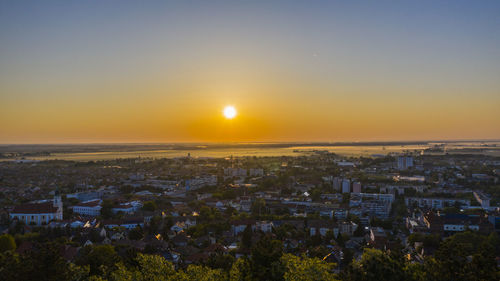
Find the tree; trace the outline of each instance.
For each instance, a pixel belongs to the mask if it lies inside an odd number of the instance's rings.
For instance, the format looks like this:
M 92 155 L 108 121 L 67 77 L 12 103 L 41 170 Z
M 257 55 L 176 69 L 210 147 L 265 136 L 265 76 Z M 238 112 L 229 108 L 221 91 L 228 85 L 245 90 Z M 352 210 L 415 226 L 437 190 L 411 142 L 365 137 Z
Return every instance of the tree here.
M 408 241 L 410 244 L 414 244 L 416 242 L 423 242 L 424 247 L 431 247 L 436 248 L 439 246 L 441 239 L 439 235 L 440 234 L 429 234 L 427 235 L 419 233 L 413 233 L 408 236 Z
M 332 273 L 332 271 L 336 264 L 325 262 L 318 258 L 310 258 L 303 256 L 300 258 L 291 254 L 286 254 L 282 256 L 281 261 L 286 269 L 284 276 L 284 280 L 289 281 L 310 281 L 319 280 L 332 281 L 337 280 L 336 275 Z
M 404 270 L 404 265 L 401 261 L 394 259 L 389 255 L 379 250 L 366 248 L 360 261 L 355 261 L 348 267 L 345 280 L 359 281 L 378 280 L 406 280 L 406 274 Z
M 440 244 L 438 249 L 435 254 L 435 261 L 433 261 L 432 272 L 436 272 L 439 279 L 436 280 L 498 280 L 500 274 L 495 265 L 495 250 L 488 237 L 476 233 L 470 232 L 459 233 L 447 238 Z M 431 268 L 427 267 L 425 272 L 430 272 Z
M 85 266 L 81 267 L 67 262 L 61 256 L 59 252 L 61 245 L 54 243 L 46 243 L 37 248 L 36 250 L 25 253 L 22 257 L 12 252 L 6 252 L 0 255 L 0 273 L 1 279 L 6 281 L 31 280 L 51 281 L 62 280 L 85 280 L 88 276 L 89 268 Z
M 160 256 L 154 255 L 150 255 L 138 254 L 137 261 L 139 265 L 139 269 L 138 280 L 164 280 L 168 277 L 175 274 L 175 270 L 173 264 L 169 262 L 164 258 Z
M 153 201 L 148 201 L 146 202 L 145 202 L 142 208 L 145 211 L 150 211 L 152 212 L 156 210 L 157 208 L 157 206 L 155 202 Z
M 353 231 L 353 236 L 356 237 L 362 237 L 365 233 L 364 229 L 362 225 L 358 225 L 358 226 L 354 232 Z
M 250 249 L 252 245 L 252 238 L 253 234 L 251 225 L 250 224 L 246 226 L 246 227 L 242 234 L 242 246 L 247 249 Z
M 322 241 L 322 237 L 319 233 L 319 232 L 312 236 L 311 236 L 308 242 L 309 245 L 314 247 L 317 246 L 321 245 Z
M 101 215 L 102 217 L 107 219 L 112 217 L 113 215 L 112 209 L 114 204 L 113 203 L 111 200 L 104 200 L 102 204 L 101 213 Z
M 216 254 L 211 254 L 206 264 L 208 266 L 213 269 L 221 269 L 225 271 L 225 272 L 229 272 L 235 259 L 233 255 L 227 254 L 218 253 Z
M 134 240 L 139 240 L 143 238 L 144 237 L 144 233 L 141 227 L 140 226 L 136 226 L 134 229 L 130 230 L 129 235 L 129 239 Z
M 121 263 L 118 263 L 115 270 L 109 274 L 109 279 L 113 281 L 186 281 L 190 280 L 213 281 L 218 281 L 227 280 L 227 276 L 220 269 L 213 269 L 203 266 L 191 265 L 184 271 L 180 270 L 176 271 L 172 263 L 168 262 L 162 256 L 152 255 L 138 254 L 137 259 L 138 266 L 135 268 L 133 267 L 129 269 Z
M 257 198 L 252 204 L 251 209 L 252 214 L 256 216 L 259 216 L 267 213 L 265 200 L 261 198 Z
M 283 247 L 282 242 L 278 240 L 273 240 L 270 235 L 266 235 L 253 246 L 251 252 L 251 261 L 252 275 L 254 279 L 261 280 L 282 280 L 284 268 L 281 266 L 280 259 L 283 253 L 282 251 Z
M 9 281 L 15 281 L 20 280 L 19 275 L 19 274 L 22 270 L 20 259 L 18 254 L 15 253 L 10 251 L 5 251 L 7 252 L 0 253 L 0 276 L 2 276 L 2 280 Z
M 324 238 L 325 242 L 330 243 L 330 241 L 335 239 L 335 236 L 332 230 L 328 230 L 326 233 L 326 234 Z
M 87 246 L 83 248 L 81 256 L 77 259 L 76 263 L 79 265 L 89 265 L 91 275 L 103 275 L 109 271 L 109 269 L 114 268 L 115 264 L 119 262 L 120 259 L 113 246 L 109 245 L 100 245 L 96 246 Z
M 237 259 L 233 264 L 230 270 L 229 275 L 229 280 L 232 281 L 251 281 L 252 279 L 252 275 L 250 263 L 246 257 L 242 257 L 242 258 Z
M 237 215 L 238 211 L 233 207 L 232 206 L 228 206 L 224 212 L 225 215 L 229 217 L 235 215 Z
M 4 235 L 0 235 L 0 253 L 2 253 L 6 251 L 12 251 L 16 249 L 16 244 L 14 239 L 11 235 L 7 234 L 2 234 Z
M 189 265 L 186 270 L 186 274 L 187 278 L 185 279 L 181 279 L 182 280 L 190 280 L 211 281 L 223 281 L 227 280 L 227 276 L 219 269 L 211 269 L 207 267 L 203 266 L 195 265 Z M 181 280 L 180 279 L 172 279 L 175 280 Z

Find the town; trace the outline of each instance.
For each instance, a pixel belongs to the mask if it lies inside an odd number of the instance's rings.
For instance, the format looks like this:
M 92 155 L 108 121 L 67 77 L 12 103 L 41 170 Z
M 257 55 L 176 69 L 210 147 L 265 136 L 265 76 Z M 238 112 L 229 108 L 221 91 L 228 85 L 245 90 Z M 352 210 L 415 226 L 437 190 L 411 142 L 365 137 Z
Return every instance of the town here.
M 124 260 L 134 259 L 138 254 L 155 255 L 181 269 L 194 264 L 230 273 L 239 260 L 250 260 L 259 253 L 259 247 L 276 247 L 280 255 L 289 254 L 299 257 L 320 259 L 334 266 L 331 271 L 346 280 L 352 280 L 353 264 L 361 262 L 369 249 L 383 253 L 398 253 L 409 264 L 423 264 L 438 255 L 443 244 L 452 237 L 463 235 L 462 239 L 489 240 L 496 249 L 488 252 L 496 264 L 490 268 L 494 277 L 500 265 L 498 234 L 500 230 L 500 157 L 475 154 L 458 154 L 436 153 L 429 149 L 366 157 L 347 157 L 320 150 L 311 151 L 300 156 L 201 158 L 189 156 L 174 158 L 138 158 L 83 162 L 54 160 L 49 161 L 17 160 L 0 162 L 1 240 L 12 240 L 10 249 L 20 256 L 39 251 L 46 241 L 59 241 L 57 245 L 61 257 L 68 263 L 90 266 L 89 275 L 106 275 L 101 263 L 90 261 L 96 255 L 110 255 L 105 249 Z M 270 277 L 273 273 L 263 259 L 259 269 L 254 275 L 258 279 L 279 280 Z

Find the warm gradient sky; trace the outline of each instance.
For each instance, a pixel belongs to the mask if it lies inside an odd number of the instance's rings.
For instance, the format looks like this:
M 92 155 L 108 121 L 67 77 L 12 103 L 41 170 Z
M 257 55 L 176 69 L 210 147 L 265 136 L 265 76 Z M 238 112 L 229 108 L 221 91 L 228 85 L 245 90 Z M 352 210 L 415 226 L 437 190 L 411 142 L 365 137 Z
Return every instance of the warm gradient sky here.
M 293 141 L 433 140 L 440 139 L 500 139 L 500 1 L 207 1 L 0 1 L 0 143 L 120 142 Z M 235 105 L 239 114 L 234 120 L 224 120 L 221 113 L 226 104 Z

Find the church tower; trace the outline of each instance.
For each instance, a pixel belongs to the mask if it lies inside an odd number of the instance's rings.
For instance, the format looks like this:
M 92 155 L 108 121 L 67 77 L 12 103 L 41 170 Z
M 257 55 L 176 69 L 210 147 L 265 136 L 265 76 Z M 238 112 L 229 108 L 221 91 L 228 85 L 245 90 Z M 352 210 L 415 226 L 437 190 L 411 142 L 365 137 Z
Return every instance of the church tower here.
M 62 199 L 60 194 L 59 187 L 57 187 L 54 194 L 53 205 L 53 206 L 57 208 L 57 211 L 56 220 L 62 220 L 63 218 L 63 206 Z

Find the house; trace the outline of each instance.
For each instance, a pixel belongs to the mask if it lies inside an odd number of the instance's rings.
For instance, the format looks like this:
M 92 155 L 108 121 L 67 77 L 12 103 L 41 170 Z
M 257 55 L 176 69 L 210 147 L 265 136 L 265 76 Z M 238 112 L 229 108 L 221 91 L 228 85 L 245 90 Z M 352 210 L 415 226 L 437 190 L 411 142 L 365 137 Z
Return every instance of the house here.
M 294 249 L 298 248 L 299 244 L 299 242 L 297 240 L 293 239 L 285 239 L 287 240 L 283 241 L 283 245 L 285 249 Z
M 196 219 L 193 217 L 184 216 L 182 217 L 177 217 L 173 218 L 173 221 L 174 225 L 169 229 L 177 233 L 187 229 L 191 227 L 196 225 Z
M 123 227 L 129 230 L 138 227 L 144 227 L 144 219 L 142 218 L 125 218 L 127 219 L 115 220 L 108 220 L 103 223 L 106 228 L 111 229 L 109 228 L 119 227 Z
M 377 228 L 371 228 L 370 231 L 370 240 L 369 242 L 374 248 L 386 250 L 387 239 L 387 236 L 384 230 L 380 227 L 375 227 Z
M 428 228 L 431 233 L 436 233 L 442 235 L 452 234 L 457 232 L 461 232 L 469 229 L 483 233 L 491 233 L 494 229 L 493 225 L 488 221 L 487 217 L 477 215 L 455 214 L 445 214 L 435 213 L 429 210 L 424 216 L 424 221 Z
M 178 262 L 180 258 L 180 254 L 172 251 L 165 251 L 162 256 L 168 261 L 175 263 L 177 263 Z
M 112 235 L 111 236 L 111 240 L 115 240 L 113 241 L 125 239 L 125 234 L 121 232 L 117 232 Z
M 180 234 L 178 234 L 171 239 L 171 241 L 175 246 L 179 247 L 183 247 L 187 246 L 189 239 L 186 235 L 187 234 L 182 233 Z
M 273 223 L 268 221 L 257 221 L 255 227 L 256 230 L 259 230 L 266 233 L 269 232 L 271 232 L 273 227 Z
M 215 238 L 210 236 L 211 235 L 206 235 L 199 237 L 195 240 L 195 244 L 199 247 L 202 247 L 204 245 L 208 245 L 212 244 L 216 242 L 216 240 Z
M 337 237 L 339 232 L 338 224 L 331 220 L 312 220 L 308 222 L 309 231 L 311 236 L 317 235 L 326 236 L 326 235 L 328 231 L 332 231 L 332 232 L 336 238 Z
M 323 256 L 323 261 L 337 263 L 341 263 L 344 258 L 344 254 L 341 247 L 337 246 L 333 246 L 330 253 L 324 257 Z
M 142 208 L 143 204 L 139 201 L 131 201 L 133 202 L 122 203 L 115 206 L 111 209 L 114 214 L 121 212 L 127 214 L 132 214 Z
M 214 255 L 220 253 L 225 253 L 229 250 L 227 248 L 222 245 L 218 243 L 215 243 L 210 245 L 204 249 L 204 253 L 208 254 L 209 255 Z
M 57 188 L 55 194 L 54 199 L 48 202 L 42 203 L 34 203 L 26 204 L 15 206 L 9 215 L 10 219 L 13 220 L 23 221 L 26 224 L 39 225 L 45 225 L 54 220 L 63 220 L 63 205 L 61 197 Z
M 418 217 L 407 217 L 406 220 L 406 227 L 409 231 L 411 233 L 416 233 L 414 232 L 420 233 L 424 233 L 428 232 L 428 229 L 426 224 L 425 224 L 422 216 Z
M 236 220 L 231 222 L 231 230 L 234 236 L 235 236 L 242 232 L 246 229 L 247 226 L 249 226 L 253 229 L 251 230 L 255 230 L 255 220 L 251 219 L 247 219 L 245 220 Z
M 172 231 L 176 233 L 178 233 L 182 231 L 187 228 L 184 222 L 177 222 L 169 229 Z
M 352 222 L 343 222 L 339 223 L 339 232 L 342 234 L 346 234 L 350 236 L 352 236 L 354 232 L 358 227 L 358 226 L 356 223 Z
M 83 227 L 87 224 L 79 220 L 76 220 L 74 221 L 69 224 L 71 228 L 76 228 Z

